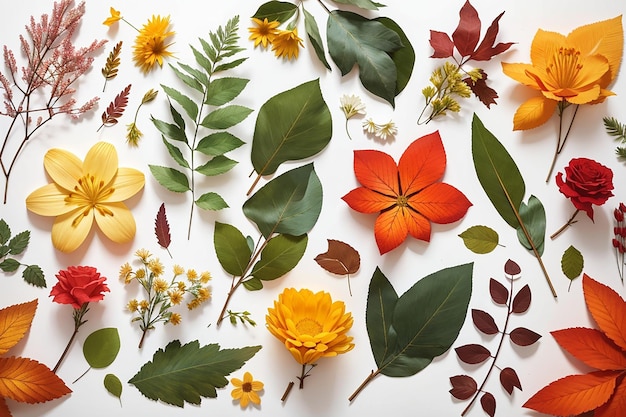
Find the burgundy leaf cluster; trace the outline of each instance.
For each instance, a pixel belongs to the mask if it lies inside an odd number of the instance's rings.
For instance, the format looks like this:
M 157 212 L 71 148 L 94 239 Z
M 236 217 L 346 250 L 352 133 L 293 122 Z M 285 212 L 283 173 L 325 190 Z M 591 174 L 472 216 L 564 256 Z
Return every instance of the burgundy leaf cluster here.
M 527 284 L 513 295 L 513 280 L 520 275 L 521 269 L 518 264 L 509 259 L 505 264 L 504 269 L 505 274 L 510 282 L 509 290 L 500 282 L 492 278 L 490 280 L 489 289 L 492 301 L 498 305 L 507 307 L 506 317 L 501 330 L 491 313 L 477 309 L 472 309 L 472 319 L 475 326 L 482 333 L 489 336 L 500 334 L 500 339 L 494 354 L 482 344 L 468 344 L 455 348 L 459 360 L 467 364 L 477 365 L 491 359 L 491 364 L 480 386 L 475 379 L 468 375 L 458 375 L 450 377 L 452 387 L 449 392 L 454 397 L 460 400 L 472 399 L 461 415 L 465 415 L 479 396 L 482 408 L 489 416 L 494 417 L 496 409 L 496 400 L 493 394 L 483 389 L 493 369 L 500 369 L 499 381 L 502 386 L 511 396 L 515 388 L 523 390 L 517 373 L 512 367 L 496 367 L 496 361 L 507 335 L 511 342 L 519 346 L 528 346 L 534 344 L 542 336 L 524 327 L 516 327 L 508 333 L 508 327 L 510 319 L 513 314 L 521 314 L 527 311 L 531 302 L 531 293 L 530 288 Z
M 624 271 L 626 247 L 626 221 L 625 223 L 626 206 L 624 203 L 620 203 L 618 208 L 614 209 L 614 237 L 612 240 L 612 245 L 615 249 L 618 272 L 622 283 L 624 280 Z
M 445 32 L 430 30 L 430 44 L 434 51 L 430 58 L 453 58 L 460 67 L 471 60 L 478 61 L 488 61 L 493 57 L 508 50 L 513 43 L 496 43 L 496 38 L 499 31 L 499 21 L 505 12 L 500 13 L 489 26 L 482 40 L 480 40 L 481 30 L 481 21 L 477 11 L 467 0 L 459 12 L 460 18 L 458 25 L 451 37 Z M 468 77 L 463 80 L 477 97 L 489 108 L 491 104 L 496 104 L 497 92 L 486 84 L 487 74 L 481 70 L 482 78 L 475 81 Z M 455 48 L 461 57 L 459 61 L 454 55 Z

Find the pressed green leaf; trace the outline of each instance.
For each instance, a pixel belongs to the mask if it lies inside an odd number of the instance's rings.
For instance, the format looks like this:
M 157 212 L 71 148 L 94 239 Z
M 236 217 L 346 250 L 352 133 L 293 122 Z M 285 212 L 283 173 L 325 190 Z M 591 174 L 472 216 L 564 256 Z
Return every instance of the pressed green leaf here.
M 266 18 L 270 21 L 278 21 L 282 23 L 288 20 L 295 14 L 297 7 L 294 3 L 277 1 L 272 0 L 261 5 L 252 17 L 262 20 Z
M 502 218 L 512 227 L 517 229 L 519 224 L 514 211 L 520 208 L 525 191 L 525 184 L 517 166 L 512 158 L 505 148 L 491 132 L 487 130 L 478 116 L 474 114 L 472 124 L 472 152 L 475 169 L 480 183 L 492 203 Z
M 6 259 L 4 259 L 0 264 L 0 269 L 4 272 L 13 272 L 17 270 L 19 268 L 20 264 L 17 260 L 10 258 Z
M 182 128 L 175 124 L 168 123 L 152 117 L 151 120 L 156 128 L 166 137 L 173 140 L 187 143 L 187 138 L 185 132 Z
M 290 170 L 271 180 L 247 200 L 243 205 L 243 211 L 246 217 L 256 224 L 263 236 L 267 239 L 274 233 L 282 233 L 297 236 L 308 233 L 315 224 L 321 211 L 323 197 L 321 184 L 312 163 Z
M 218 155 L 213 158 L 207 162 L 203 165 L 196 168 L 195 170 L 200 173 L 207 176 L 214 176 L 222 174 L 232 169 L 238 162 L 223 155 Z
M 574 246 L 570 245 L 565 251 L 562 256 L 561 261 L 561 267 L 564 274 L 568 279 L 573 280 L 582 274 L 584 266 L 584 259 L 582 253 L 577 249 Z
M 211 344 L 200 347 L 198 340 L 182 345 L 179 340 L 174 340 L 163 349 L 159 349 L 153 356 L 152 361 L 145 363 L 137 374 L 131 378 L 128 382 L 133 385 L 145 396 L 153 400 L 159 400 L 172 405 L 183 407 L 185 403 L 200 404 L 202 397 L 217 398 L 217 388 L 224 388 L 229 382 L 226 376 L 239 369 L 260 350 L 262 346 L 252 346 L 234 349 L 220 349 L 219 344 Z
M 25 281 L 29 284 L 42 288 L 46 287 L 46 283 L 43 270 L 37 265 L 28 265 L 22 272 L 22 276 Z
M 162 140 L 168 151 L 171 157 L 181 166 L 185 168 L 190 168 L 188 162 L 187 162 L 179 148 L 172 144 L 162 135 Z
M 214 156 L 221 155 L 242 146 L 245 142 L 228 132 L 223 131 L 213 133 L 206 136 L 201 139 L 195 149 L 197 151 L 209 156 Z
M 327 69 L 332 70 L 326 58 L 325 53 L 324 46 L 319 32 L 319 28 L 315 19 L 306 9 L 303 9 L 305 18 L 305 29 L 311 43 L 318 58 Z
M 382 366 L 384 361 L 391 352 L 395 351 L 396 345 L 396 335 L 391 323 L 393 314 L 398 298 L 396 291 L 388 280 L 377 266 L 370 282 L 367 301 L 366 314 L 366 324 L 372 352 L 376 363 L 378 367 Z
M 203 94 L 204 89 L 203 85 L 197 80 L 195 78 L 185 74 L 173 65 L 169 64 L 170 67 L 174 72 L 178 78 L 191 88 Z
M 415 52 L 410 41 L 405 33 L 397 23 L 391 19 L 386 17 L 379 17 L 374 20 L 379 22 L 395 32 L 400 38 L 403 45 L 401 48 L 391 53 L 390 55 L 396 67 L 397 73 L 396 88 L 395 92 L 396 96 L 405 88 L 409 81 L 413 71 L 415 60 Z
M 546 217 L 545 210 L 540 200 L 531 194 L 528 204 L 522 202 L 519 208 L 519 213 L 523 223 L 531 238 L 540 256 L 543 254 L 545 240 L 546 224 Z M 532 248 L 521 227 L 517 227 L 517 234 L 519 242 L 527 249 L 532 250 Z
M 246 242 L 251 252 L 254 251 L 255 246 L 255 242 L 253 238 L 250 236 L 246 236 Z
M 477 254 L 484 254 L 489 253 L 496 248 L 499 242 L 499 237 L 496 231 L 486 226 L 479 225 L 468 228 L 458 236 L 462 238 L 465 245 L 468 249 Z
M 399 49 L 403 46 L 400 38 L 396 32 L 381 23 L 351 12 L 335 10 L 330 13 L 327 24 L 327 40 L 329 53 L 343 75 L 351 71 L 356 64 L 359 68 L 359 77 L 364 87 L 373 94 L 384 99 L 393 106 L 396 93 L 397 73 L 397 68 L 390 54 Z
M 9 245 L 3 245 L 1 246 L 0 247 L 0 258 L 2 258 L 6 256 L 9 252 L 10 250 L 8 246 Z
M 30 239 L 30 231 L 26 230 L 26 231 L 21 232 L 16 235 L 10 240 L 8 245 L 10 254 L 15 255 L 21 254 L 27 247 Z
M 232 61 L 221 64 L 216 67 L 213 72 L 216 73 L 234 68 L 238 66 L 242 63 L 248 59 L 246 58 L 240 58 Z
M 253 137 L 251 156 L 253 167 L 259 176 L 273 174 L 283 162 L 291 160 L 299 160 L 313 156 L 326 147 L 332 136 L 332 121 L 330 112 L 322 96 L 318 79 L 301 84 L 292 89 L 283 92 L 269 99 L 259 110 Z
M 120 340 L 118 330 L 117 328 L 102 328 L 91 333 L 85 340 L 83 346 L 83 353 L 86 360 L 92 368 L 103 368 L 109 366 L 116 358 L 120 349 Z
M 207 114 L 200 124 L 205 127 L 210 129 L 219 130 L 227 129 L 243 121 L 252 111 L 252 109 L 238 105 L 232 105 L 224 107 L 218 108 Z
M 252 249 L 248 246 L 247 241 L 243 234 L 234 226 L 216 221 L 214 233 L 214 246 L 218 260 L 223 269 L 231 275 L 239 277 L 243 276 L 252 256 Z
M 205 70 L 207 74 L 211 74 L 212 68 L 212 61 L 190 44 L 190 48 L 198 65 Z M 198 80 L 204 83 L 204 85 L 209 85 L 209 78 L 204 74 L 202 74 L 201 77 L 198 77 Z
M 122 384 L 120 380 L 116 375 L 112 374 L 106 374 L 104 378 L 104 386 L 107 391 L 111 394 L 119 399 L 121 399 L 123 388 Z
M 186 136 L 184 132 L 185 132 L 186 125 L 184 119 L 178 110 L 170 103 L 169 106 L 170 112 L 174 121 L 179 128 L 183 133 L 183 136 L 186 138 L 182 141 L 187 141 Z
M 167 95 L 181 105 L 191 120 L 196 120 L 198 116 L 198 106 L 186 95 L 173 88 L 161 84 L 161 86 L 164 90 Z
M 154 165 L 149 165 L 149 169 L 156 180 L 165 188 L 173 192 L 185 192 L 190 190 L 188 179 L 184 173 L 172 168 Z
M 207 92 L 207 97 L 205 101 L 206 105 L 221 106 L 231 101 L 239 95 L 250 81 L 248 79 L 229 77 L 224 77 L 212 80 L 209 85 Z
M 0 244 L 4 245 L 5 244 L 7 243 L 11 236 L 11 231 L 9 226 L 4 219 L 0 219 Z
M 374 2 L 370 0 L 332 0 L 336 3 L 353 5 L 367 10 L 378 10 L 378 9 L 381 5 L 381 4 Z
M 204 94 L 204 92 L 208 87 L 209 83 L 209 79 L 207 75 L 203 72 L 186 64 L 180 62 L 178 63 L 179 67 L 191 75 L 200 85 L 200 92 Z
M 197 206 L 204 210 L 220 210 L 229 207 L 225 200 L 218 194 L 214 192 L 208 192 L 201 195 L 195 202 Z
M 256 262 L 252 270 L 251 275 L 261 280 L 266 281 L 273 280 L 281 277 L 294 268 L 303 256 L 307 246 L 308 238 L 306 234 L 299 236 L 295 236 L 280 234 L 269 239 L 261 254 L 260 260 Z
M 242 282 L 243 285 L 247 290 L 252 291 L 257 291 L 262 289 L 263 285 L 262 281 L 258 278 L 254 277 L 251 278 L 246 280 Z

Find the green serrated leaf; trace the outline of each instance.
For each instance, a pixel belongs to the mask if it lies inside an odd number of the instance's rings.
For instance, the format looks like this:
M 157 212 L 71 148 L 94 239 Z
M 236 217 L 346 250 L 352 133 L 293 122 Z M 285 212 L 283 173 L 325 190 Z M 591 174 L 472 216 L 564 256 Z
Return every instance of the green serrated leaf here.
M 37 265 L 28 265 L 22 272 L 22 276 L 25 282 L 34 286 L 42 288 L 45 288 L 47 284 L 46 283 L 43 270 Z
M 209 78 L 205 73 L 200 70 L 194 68 L 189 65 L 178 62 L 179 67 L 191 75 L 200 85 L 200 91 L 203 95 L 209 84 Z
M 234 226 L 216 221 L 214 235 L 214 246 L 218 260 L 225 271 L 234 276 L 240 277 L 244 274 L 252 256 L 252 249 L 248 245 L 247 240 L 241 232 Z
M 570 245 L 565 251 L 562 256 L 561 261 L 561 267 L 564 274 L 569 280 L 573 280 L 582 274 L 584 266 L 584 259 L 582 253 L 577 249 L 574 246 Z
M 153 165 L 149 165 L 149 169 L 156 180 L 165 188 L 173 192 L 185 192 L 190 190 L 188 179 L 185 174 L 175 169 L 167 167 Z
M 225 200 L 218 194 L 214 192 L 208 192 L 201 195 L 195 202 L 198 207 L 204 210 L 220 210 L 229 207 Z
M 225 77 L 212 80 L 209 85 L 207 92 L 207 97 L 204 104 L 216 106 L 221 106 L 235 99 L 245 88 L 249 81 L 248 79 L 232 77 Z
M 4 219 L 0 219 L 0 244 L 3 245 L 7 243 L 11 236 L 11 231 L 9 226 Z
M 183 141 L 188 142 L 185 132 L 186 126 L 184 119 L 180 113 L 170 102 L 169 105 L 170 113 L 174 121 L 179 128 L 179 129 L 183 134 L 184 140 L 180 140 Z
M 185 168 L 190 168 L 188 163 L 184 157 L 180 149 L 172 144 L 162 135 L 162 140 L 168 151 L 171 157 L 181 166 Z
M 6 259 L 4 259 L 0 264 L 0 269 L 4 272 L 13 272 L 17 270 L 19 268 L 20 264 L 17 260 L 10 258 Z
M 261 5 L 252 17 L 262 20 L 266 18 L 270 21 L 278 21 L 283 23 L 290 19 L 294 15 L 297 10 L 297 6 L 294 3 L 271 0 Z
M 152 117 L 151 120 L 156 128 L 162 133 L 162 135 L 172 140 L 178 141 L 182 142 L 187 143 L 188 140 L 186 136 L 185 132 L 182 128 L 175 124 L 168 123 Z
M 123 388 L 122 384 L 120 380 L 116 375 L 112 374 L 106 374 L 104 380 L 104 386 L 107 391 L 111 394 L 119 399 L 121 399 Z
M 213 65 L 212 61 L 204 55 L 194 47 L 190 45 L 195 59 L 199 66 L 205 70 L 207 74 L 211 74 Z M 208 86 L 209 84 L 209 78 L 202 74 L 204 84 Z M 204 81 L 206 79 L 206 84 Z
M 479 225 L 468 228 L 458 236 L 462 238 L 465 245 L 468 249 L 477 254 L 484 254 L 489 253 L 496 248 L 499 242 L 499 237 L 496 231 L 486 226 Z
M 220 349 L 219 344 L 211 344 L 200 347 L 198 340 L 182 345 L 179 340 L 174 340 L 163 349 L 156 351 L 151 361 L 143 365 L 139 372 L 127 382 L 133 385 L 145 396 L 153 400 L 159 400 L 172 405 L 183 407 L 185 403 L 200 404 L 202 397 L 217 398 L 217 388 L 224 388 L 229 382 L 226 376 L 240 368 L 261 349 L 261 345 L 234 349 Z
M 227 129 L 243 121 L 253 110 L 239 105 L 230 105 L 216 109 L 206 115 L 200 124 L 204 127 L 215 130 L 222 130 Z
M 9 253 L 13 255 L 19 255 L 25 250 L 29 243 L 30 237 L 30 231 L 27 230 L 19 233 L 10 240 L 8 245 L 9 249 Z
M 197 145 L 195 150 L 209 156 L 216 156 L 224 154 L 241 146 L 246 143 L 240 139 L 228 132 L 223 131 L 210 134 L 202 138 Z
M 83 353 L 86 360 L 91 367 L 97 369 L 109 366 L 116 358 L 120 349 L 120 342 L 119 333 L 117 328 L 102 328 L 91 333 L 85 340 L 83 346 Z
M 247 290 L 252 291 L 257 291 L 263 289 L 263 284 L 261 280 L 255 277 L 246 280 L 242 282 L 243 285 Z
M 541 256 L 543 253 L 545 241 L 546 223 L 546 217 L 545 210 L 540 200 L 531 194 L 528 205 L 522 202 L 519 208 L 519 213 L 523 223 L 531 238 L 534 243 L 539 254 Z M 531 250 L 533 249 L 520 226 L 517 230 L 518 241 L 527 249 Z
M 4 258 L 9 252 L 10 250 L 8 245 L 3 245 L 1 246 L 0 247 L 0 258 Z
M 201 93 L 205 92 L 202 84 L 195 78 L 185 74 L 177 68 L 171 64 L 169 64 L 170 67 L 174 72 L 178 78 L 191 88 Z M 183 68 L 183 66 L 180 67 Z
M 308 241 L 308 237 L 306 234 L 299 236 L 295 236 L 280 234 L 269 239 L 261 254 L 260 260 L 256 262 L 252 270 L 251 275 L 261 280 L 266 281 L 273 280 L 281 277 L 293 269 L 298 263 L 304 254 Z
M 303 9 L 305 18 L 305 29 L 311 43 L 318 58 L 327 69 L 332 70 L 326 58 L 325 53 L 324 47 L 316 20 L 306 9 Z
M 161 84 L 161 86 L 167 95 L 181 105 L 191 120 L 196 120 L 198 116 L 198 106 L 186 95 L 173 88 Z
M 219 155 L 214 157 L 207 162 L 203 165 L 196 168 L 195 171 L 202 174 L 206 176 L 214 176 L 222 174 L 232 169 L 238 162 L 223 155 Z
M 216 73 L 220 72 L 234 68 L 238 66 L 247 60 L 247 58 L 240 58 L 235 60 L 225 63 L 219 65 L 214 69 L 214 73 Z

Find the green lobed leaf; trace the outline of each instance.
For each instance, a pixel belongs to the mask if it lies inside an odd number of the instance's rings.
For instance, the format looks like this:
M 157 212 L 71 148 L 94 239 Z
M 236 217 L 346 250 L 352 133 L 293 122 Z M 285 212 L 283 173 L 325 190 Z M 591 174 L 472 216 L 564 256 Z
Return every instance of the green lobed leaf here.
M 220 210 L 229 207 L 225 200 L 218 194 L 214 192 L 209 192 L 202 194 L 199 198 L 195 200 L 195 204 L 200 208 L 204 210 Z
M 30 231 L 26 230 L 26 231 L 21 232 L 16 235 L 10 240 L 8 245 L 9 249 L 9 253 L 13 255 L 19 255 L 25 250 L 29 243 L 30 237 Z
M 11 236 L 11 231 L 9 226 L 4 219 L 0 219 L 0 244 L 2 245 L 6 244 L 9 240 Z
M 294 268 L 303 256 L 307 246 L 308 240 L 308 236 L 304 234 L 300 236 L 295 236 L 280 234 L 268 240 L 267 245 L 262 249 L 260 261 L 256 262 L 252 270 L 251 275 L 256 278 L 265 281 L 273 280 L 281 277 Z
M 519 214 L 540 256 L 543 254 L 545 241 L 546 223 L 546 217 L 545 210 L 540 200 L 531 194 L 528 204 L 522 202 L 519 208 Z M 517 227 L 517 234 L 519 242 L 528 250 L 533 250 L 521 227 Z
M 242 146 L 245 142 L 228 132 L 223 131 L 213 133 L 206 136 L 201 139 L 195 149 L 197 151 L 209 156 L 214 156 L 221 155 Z
M 226 376 L 239 369 L 260 350 L 262 346 L 252 346 L 234 349 L 220 349 L 219 344 L 210 344 L 201 347 L 197 340 L 181 345 L 180 341 L 174 340 L 163 349 L 157 350 L 153 356 L 152 361 L 145 363 L 137 374 L 132 377 L 128 382 L 133 385 L 145 396 L 153 400 L 159 400 L 172 405 L 183 407 L 185 403 L 200 404 L 202 397 L 216 398 L 217 394 L 216 388 L 224 388 L 229 382 Z
M 404 90 L 409 81 L 413 71 L 415 60 L 415 52 L 410 41 L 405 33 L 397 23 L 391 19 L 386 17 L 379 17 L 374 20 L 379 22 L 395 32 L 399 36 L 403 46 L 399 49 L 391 53 L 390 55 L 396 67 L 397 72 L 396 89 L 395 94 L 397 95 Z
M 370 282 L 367 301 L 366 312 L 366 325 L 372 351 L 376 364 L 380 368 L 389 354 L 395 350 L 397 340 L 395 332 L 391 324 L 393 314 L 398 298 L 396 291 L 383 273 L 377 267 Z
M 232 77 L 224 77 L 212 80 L 209 85 L 207 92 L 207 97 L 205 101 L 206 105 L 221 106 L 233 100 L 241 93 L 248 83 L 248 79 Z
M 83 346 L 83 353 L 86 360 L 92 368 L 103 368 L 109 366 L 116 358 L 120 349 L 120 342 L 119 333 L 117 328 L 102 328 L 91 333 L 85 340 Z
M 167 95 L 181 105 L 190 119 L 195 121 L 198 116 L 198 107 L 195 102 L 186 95 L 173 88 L 161 84 L 161 86 Z
M 290 19 L 294 15 L 297 10 L 297 6 L 294 3 L 277 1 L 272 0 L 261 5 L 252 17 L 262 20 L 266 18 L 270 21 L 278 21 L 282 23 Z
M 234 276 L 240 277 L 244 274 L 247 267 L 250 262 L 252 254 L 252 250 L 248 245 L 247 241 L 243 234 L 234 226 L 216 221 L 214 233 L 214 246 L 218 260 L 223 269 L 228 273 Z
M 172 140 L 178 141 L 186 143 L 188 142 L 184 129 L 175 124 L 168 123 L 152 117 L 151 120 L 156 128 L 166 137 Z
M 352 5 L 356 6 L 363 9 L 370 10 L 378 10 L 378 8 L 382 6 L 380 3 L 377 3 L 370 0 L 332 0 L 336 3 Z
M 247 200 L 243 205 L 243 211 L 246 217 L 255 223 L 263 236 L 267 239 L 274 233 L 282 233 L 297 236 L 308 233 L 315 224 L 321 211 L 323 197 L 321 183 L 314 169 L 313 164 L 309 164 L 290 170 L 271 180 Z
M 190 168 L 188 162 L 187 162 L 179 148 L 172 144 L 162 135 L 162 140 L 171 157 L 181 166 L 185 168 Z
M 214 157 L 204 164 L 196 168 L 195 171 L 200 173 L 206 176 L 214 176 L 222 174 L 232 169 L 238 162 L 223 155 L 219 155 Z
M 44 288 L 47 286 L 45 279 L 43 270 L 37 265 L 28 265 L 22 272 L 22 276 L 25 282 L 32 285 L 37 287 Z
M 17 260 L 11 258 L 7 258 L 0 262 L 0 269 L 4 272 L 13 272 L 17 270 L 19 268 L 20 264 Z
M 104 386 L 107 391 L 111 394 L 119 399 L 121 399 L 123 388 L 122 384 L 120 380 L 116 375 L 112 374 L 106 374 L 104 378 Z
M 484 254 L 489 253 L 495 249 L 499 242 L 499 237 L 496 231 L 486 226 L 480 225 L 474 226 L 467 229 L 458 236 L 462 238 L 465 245 L 468 249 L 477 254 Z
M 319 32 L 319 28 L 315 19 L 307 10 L 303 8 L 305 19 L 305 29 L 311 43 L 316 54 L 318 58 L 327 69 L 332 70 L 326 58 L 325 53 L 324 46 Z
M 149 165 L 149 169 L 156 180 L 165 188 L 173 192 L 185 192 L 190 190 L 188 179 L 184 173 L 172 168 L 154 165 Z
M 577 249 L 574 246 L 570 245 L 565 251 L 562 256 L 561 261 L 561 267 L 564 274 L 569 280 L 573 280 L 582 274 L 584 266 L 584 259 L 582 253 Z
M 313 156 L 326 147 L 332 136 L 332 121 L 330 111 L 322 96 L 319 84 L 319 78 L 302 84 L 292 89 L 282 92 L 271 98 L 260 108 L 256 122 L 253 138 L 251 155 L 252 163 L 256 172 L 260 176 L 273 174 L 284 161 L 299 160 Z
M 222 107 L 214 110 L 206 115 L 200 124 L 207 128 L 215 130 L 222 130 L 227 129 L 243 121 L 252 111 L 252 109 L 238 105 L 229 105 L 231 106 Z
M 329 53 L 343 75 L 351 71 L 356 64 L 359 68 L 359 77 L 364 87 L 373 94 L 384 99 L 393 106 L 396 93 L 397 75 L 397 68 L 390 54 L 403 47 L 402 41 L 397 33 L 380 22 L 368 19 L 360 15 L 351 12 L 335 10 L 330 13 L 327 24 L 327 40 Z

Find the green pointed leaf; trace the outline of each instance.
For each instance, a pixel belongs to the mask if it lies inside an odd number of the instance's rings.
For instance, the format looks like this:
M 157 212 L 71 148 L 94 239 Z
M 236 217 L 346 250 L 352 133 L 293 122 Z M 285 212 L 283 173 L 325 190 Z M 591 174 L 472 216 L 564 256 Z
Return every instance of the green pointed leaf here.
M 191 120 L 196 120 L 198 116 L 198 107 L 188 96 L 183 94 L 177 90 L 173 88 L 161 84 L 161 86 L 167 95 L 181 105 Z
M 272 0 L 261 5 L 252 17 L 262 20 L 266 18 L 270 21 L 278 21 L 282 23 L 288 21 L 295 13 L 298 7 L 294 4 L 289 2 L 284 2 Z
M 315 19 L 306 9 L 303 9 L 305 18 L 305 29 L 311 43 L 318 58 L 327 69 L 332 70 L 326 58 L 325 53 L 324 46 L 319 32 L 319 28 Z
M 372 352 L 376 363 L 378 367 L 382 366 L 384 361 L 391 352 L 395 351 L 396 343 L 396 334 L 391 324 L 393 314 L 398 298 L 396 291 L 383 273 L 377 267 L 370 282 L 367 301 L 366 314 L 366 324 Z
M 232 169 L 238 162 L 223 155 L 219 155 L 214 157 L 207 162 L 203 165 L 196 168 L 195 171 L 207 176 L 214 176 L 222 174 Z
M 185 168 L 190 168 L 188 163 L 184 157 L 180 149 L 172 144 L 162 135 L 162 140 L 168 151 L 171 157 L 181 166 Z
M 9 253 L 13 255 L 19 255 L 25 250 L 28 245 L 30 238 L 30 231 L 26 230 L 26 231 L 21 232 L 16 235 L 10 240 L 8 245 L 9 249 Z
M 213 210 L 211 211 L 221 210 L 229 207 L 225 200 L 218 194 L 214 192 L 208 192 L 201 195 L 195 202 L 198 207 L 204 210 Z
M 246 236 L 246 242 L 249 248 L 250 252 L 254 251 L 255 243 L 254 239 L 250 236 Z
M 356 64 L 359 68 L 359 77 L 364 87 L 373 94 L 384 99 L 393 106 L 396 93 L 397 75 L 396 65 L 389 55 L 403 46 L 400 38 L 397 33 L 380 22 L 368 19 L 355 13 L 338 10 L 333 10 L 328 18 L 327 31 L 327 38 L 329 53 L 343 75 L 351 71 Z
M 37 265 L 28 265 L 22 272 L 22 276 L 25 282 L 34 286 L 42 288 L 45 288 L 47 284 L 46 283 L 43 270 Z
M 226 376 L 239 369 L 260 350 L 262 346 L 253 346 L 235 349 L 220 349 L 219 344 L 211 344 L 200 347 L 198 340 L 182 345 L 179 340 L 174 340 L 163 349 L 156 351 L 151 361 L 143 365 L 139 372 L 127 382 L 132 384 L 145 396 L 153 400 L 159 400 L 172 405 L 183 407 L 185 403 L 200 404 L 202 397 L 217 398 L 217 388 L 224 388 L 229 382 Z
M 190 49 L 191 49 L 195 59 L 199 66 L 205 70 L 207 74 L 210 74 L 212 70 L 212 63 L 210 59 L 205 56 L 194 47 L 190 45 Z M 200 75 L 197 80 L 201 81 L 204 85 L 209 85 L 210 82 L 208 77 L 204 74 L 197 72 L 202 75 Z
M 531 194 L 528 205 L 522 202 L 519 208 L 519 214 L 540 256 L 543 254 L 545 240 L 546 224 L 546 217 L 545 210 L 540 200 Z M 527 249 L 531 250 L 533 249 L 520 226 L 517 229 L 517 234 L 519 242 Z
M 496 231 L 486 226 L 479 225 L 468 228 L 458 236 L 462 238 L 465 245 L 468 249 L 477 254 L 484 254 L 489 253 L 496 248 L 499 242 L 499 237 Z
M 205 92 L 202 84 L 195 78 L 185 74 L 173 65 L 169 64 L 170 67 L 174 72 L 178 78 L 191 88 L 201 93 Z
M 5 244 L 7 243 L 11 236 L 11 231 L 9 226 L 4 219 L 0 219 L 0 244 L 4 245 Z
M 515 213 L 521 205 L 525 190 L 524 181 L 515 162 L 505 148 L 491 132 L 487 130 L 478 116 L 474 114 L 472 124 L 472 152 L 475 169 L 480 183 L 492 203 L 502 218 L 512 227 L 516 229 L 520 226 Z
M 207 75 L 203 72 L 184 63 L 178 62 L 179 67 L 191 75 L 196 81 L 196 82 L 200 84 L 200 91 L 203 95 L 206 88 L 208 88 L 209 83 L 209 79 Z M 191 49 L 195 49 L 192 46 Z
M 165 188 L 173 192 L 185 192 L 190 190 L 188 179 L 185 174 L 175 169 L 167 167 L 153 165 L 149 165 L 149 169 L 156 180 Z
M 117 328 L 102 328 L 91 333 L 85 340 L 83 346 L 83 353 L 86 360 L 92 368 L 103 368 L 109 366 L 116 358 L 120 349 L 120 340 Z
M 561 267 L 564 274 L 569 280 L 573 280 L 582 274 L 584 266 L 584 259 L 582 253 L 573 246 L 570 245 L 565 251 L 562 256 L 561 261 Z
M 336 3 L 352 5 L 368 10 L 378 10 L 378 8 L 383 5 L 376 3 L 370 0 L 332 0 Z
M 307 246 L 308 238 L 306 234 L 299 236 L 295 236 L 280 234 L 269 239 L 261 254 L 260 260 L 256 262 L 252 270 L 251 275 L 261 280 L 266 281 L 273 280 L 281 277 L 294 268 L 303 256 Z
M 415 60 L 415 52 L 410 41 L 405 33 L 397 23 L 391 19 L 386 17 L 379 17 L 374 20 L 379 22 L 395 32 L 399 37 L 403 45 L 401 48 L 391 53 L 390 55 L 396 67 L 397 72 L 396 89 L 395 94 L 397 95 L 404 90 L 409 81 L 413 71 Z
M 290 170 L 273 179 L 260 189 L 243 204 L 244 215 L 256 224 L 263 236 L 267 239 L 275 233 L 282 233 L 297 236 L 308 233 L 315 224 L 321 211 L 323 197 L 321 184 L 312 163 Z
M 250 81 L 248 79 L 228 77 L 214 79 L 210 83 L 207 92 L 207 98 L 204 104 L 216 106 L 221 106 L 231 101 L 239 95 Z
M 1 246 L 0 247 L 0 258 L 2 258 L 6 256 L 9 252 L 10 250 L 8 246 L 9 245 L 3 245 Z
M 243 121 L 253 110 L 239 105 L 231 105 L 229 106 L 219 108 L 207 114 L 200 124 L 207 128 L 215 130 L 222 130 L 227 129 Z
M 234 68 L 238 66 L 247 60 L 247 58 L 241 58 L 232 61 L 221 64 L 216 67 L 213 72 L 216 73 Z
M 210 134 L 202 138 L 197 145 L 195 150 L 209 156 L 218 156 L 240 147 L 246 143 L 228 132 L 223 131 Z
M 182 142 L 187 143 L 187 138 L 185 132 L 182 128 L 175 124 L 168 123 L 152 117 L 151 120 L 156 128 L 166 137 L 172 140 L 178 141 Z
M 234 226 L 216 221 L 214 235 L 214 246 L 218 260 L 223 269 L 228 273 L 234 276 L 240 277 L 244 274 L 252 256 L 252 250 L 248 245 L 247 241 L 243 234 Z
M 121 396 L 122 394 L 123 388 L 122 384 L 120 380 L 116 375 L 112 374 L 106 374 L 104 380 L 104 386 L 107 391 L 114 396 L 121 400 Z
M 174 121 L 179 128 L 180 131 L 182 131 L 184 139 L 183 141 L 187 142 L 187 139 L 185 133 L 185 129 L 186 127 L 184 119 L 174 106 L 170 104 L 169 103 L 170 114 L 171 114 Z
M 4 272 L 13 272 L 17 270 L 19 268 L 20 264 L 17 260 L 10 258 L 6 259 L 4 259 L 0 264 L 0 269 Z
M 263 284 L 262 282 L 259 278 L 253 277 L 249 279 L 242 282 L 243 285 L 247 290 L 252 291 L 257 291 L 263 289 Z
M 260 176 L 273 174 L 284 161 L 299 160 L 310 157 L 318 153 L 327 146 L 332 136 L 332 121 L 330 113 L 321 93 L 318 79 L 305 83 L 270 98 L 259 110 L 254 133 L 251 154 L 252 163 L 256 172 Z

